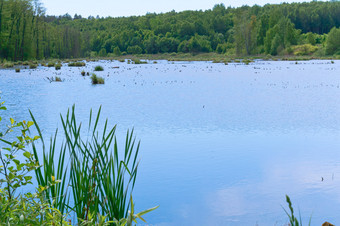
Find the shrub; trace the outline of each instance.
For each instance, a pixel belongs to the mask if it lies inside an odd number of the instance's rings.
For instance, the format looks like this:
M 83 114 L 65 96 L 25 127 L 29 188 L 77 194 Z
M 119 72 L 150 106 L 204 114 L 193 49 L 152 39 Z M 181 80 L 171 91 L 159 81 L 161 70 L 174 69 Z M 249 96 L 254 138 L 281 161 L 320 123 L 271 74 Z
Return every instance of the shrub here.
M 298 56 L 309 55 L 313 53 L 318 50 L 318 47 L 316 46 L 314 46 L 310 44 L 304 44 L 302 45 L 297 45 L 292 47 L 293 53 L 294 55 Z
M 104 78 L 98 76 L 94 73 L 93 72 L 91 78 L 92 84 L 104 84 L 105 83 Z
M 102 66 L 98 65 L 97 65 L 94 70 L 95 71 L 104 71 L 104 68 Z

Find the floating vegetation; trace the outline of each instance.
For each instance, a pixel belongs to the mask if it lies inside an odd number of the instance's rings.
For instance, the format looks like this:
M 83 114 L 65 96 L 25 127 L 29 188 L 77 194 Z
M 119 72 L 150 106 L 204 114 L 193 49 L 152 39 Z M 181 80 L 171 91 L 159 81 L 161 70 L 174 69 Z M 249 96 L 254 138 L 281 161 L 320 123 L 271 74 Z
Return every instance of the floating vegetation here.
M 65 81 L 60 78 L 61 77 L 55 76 L 56 77 L 51 76 L 53 77 L 46 77 L 47 79 L 50 83 L 53 82 L 62 82 Z
M 20 71 L 20 68 L 16 68 L 15 71 L 17 73 L 21 72 Z
M 94 73 L 93 72 L 91 78 L 92 84 L 104 84 L 105 82 L 104 78 L 98 76 Z
M 97 65 L 94 70 L 95 71 L 104 71 L 104 68 L 102 66 L 98 65 Z
M 86 72 L 83 70 L 81 73 L 82 76 L 85 76 Z
M 72 62 L 67 65 L 70 67 L 81 67 L 86 66 L 86 63 L 84 62 Z
M 60 63 L 59 63 L 55 65 L 55 70 L 60 70 L 62 66 Z

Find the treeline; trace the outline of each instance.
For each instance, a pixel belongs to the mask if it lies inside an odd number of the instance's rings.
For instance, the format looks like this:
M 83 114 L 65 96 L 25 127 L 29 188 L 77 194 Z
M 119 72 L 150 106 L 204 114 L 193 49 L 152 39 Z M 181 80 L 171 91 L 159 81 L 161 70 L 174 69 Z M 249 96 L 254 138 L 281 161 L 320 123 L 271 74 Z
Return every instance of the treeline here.
M 19 60 L 53 58 L 68 58 L 117 56 L 123 54 L 149 54 L 181 52 L 185 53 L 214 52 L 231 55 L 255 55 L 259 54 L 282 55 L 305 55 L 314 54 L 318 56 L 340 54 L 340 26 L 340 1 L 300 3 L 258 6 L 245 6 L 237 8 L 226 7 L 222 4 L 216 5 L 211 10 L 199 11 L 170 12 L 159 14 L 148 14 L 144 16 L 137 16 L 113 18 L 88 17 L 84 18 L 77 14 L 73 17 L 67 14 L 60 16 L 47 16 L 38 0 L 0 0 L 0 57 L 10 60 Z

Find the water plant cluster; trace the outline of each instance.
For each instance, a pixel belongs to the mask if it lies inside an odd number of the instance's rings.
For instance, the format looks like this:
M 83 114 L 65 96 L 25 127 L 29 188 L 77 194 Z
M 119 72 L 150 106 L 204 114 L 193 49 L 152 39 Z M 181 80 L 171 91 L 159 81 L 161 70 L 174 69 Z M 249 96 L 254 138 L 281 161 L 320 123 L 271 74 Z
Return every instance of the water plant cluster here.
M 138 219 L 144 221 L 143 215 L 157 208 L 152 208 L 135 214 L 132 193 L 135 184 L 139 162 L 138 157 L 140 143 L 135 140 L 133 131 L 127 133 L 123 152 L 118 151 L 118 143 L 115 136 L 116 126 L 109 127 L 108 120 L 105 121 L 103 129 L 99 129 L 100 114 L 101 108 L 95 115 L 90 112 L 87 133 L 89 135 L 84 136 L 82 125 L 76 121 L 75 107 L 71 108 L 65 116 L 61 116 L 63 138 L 65 142 L 58 142 L 58 129 L 49 139 L 45 139 L 31 111 L 31 121 L 16 122 L 11 117 L 7 131 L 0 132 L 0 140 L 2 144 L 0 151 L 0 223 L 6 225 L 92 225 L 130 225 Z M 38 186 L 35 191 L 27 192 L 24 187 L 37 182 Z M 12 132 L 19 134 L 13 141 L 5 138 Z M 34 129 L 39 135 L 32 137 L 28 136 Z M 6 110 L 5 106 L 0 102 L 0 110 Z

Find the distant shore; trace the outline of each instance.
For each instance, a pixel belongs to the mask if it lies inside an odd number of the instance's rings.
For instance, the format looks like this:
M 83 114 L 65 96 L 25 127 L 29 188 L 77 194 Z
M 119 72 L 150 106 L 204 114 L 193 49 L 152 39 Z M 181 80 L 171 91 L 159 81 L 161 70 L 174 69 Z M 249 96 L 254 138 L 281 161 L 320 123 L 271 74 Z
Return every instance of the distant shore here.
M 315 56 L 311 55 L 303 56 L 296 56 L 292 55 L 280 56 L 263 55 L 243 56 L 229 55 L 214 53 L 165 53 L 163 54 L 149 54 L 127 55 L 116 56 L 106 57 L 84 58 L 68 59 L 44 59 L 40 60 L 20 61 L 13 62 L 4 60 L 0 64 L 0 69 L 11 68 L 15 68 L 20 65 L 27 66 L 23 68 L 28 68 L 33 69 L 37 66 L 48 66 L 52 64 L 63 63 L 68 63 L 82 61 L 116 60 L 122 62 L 130 60 L 132 64 L 136 64 L 149 63 L 144 60 L 151 61 L 163 60 L 172 61 L 211 61 L 214 63 L 239 63 L 241 62 L 247 64 L 256 60 L 281 61 L 297 61 L 320 60 L 335 60 L 339 59 L 339 56 Z

